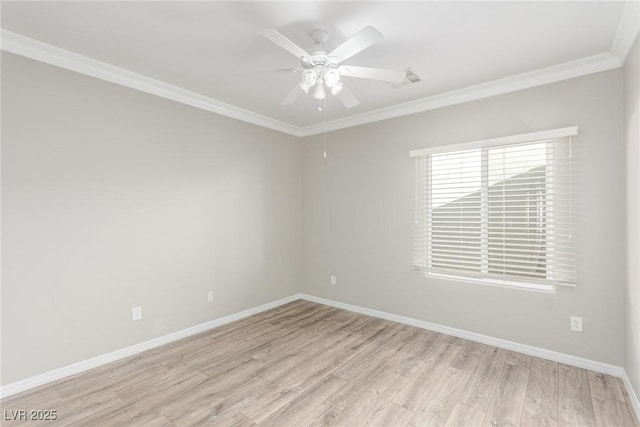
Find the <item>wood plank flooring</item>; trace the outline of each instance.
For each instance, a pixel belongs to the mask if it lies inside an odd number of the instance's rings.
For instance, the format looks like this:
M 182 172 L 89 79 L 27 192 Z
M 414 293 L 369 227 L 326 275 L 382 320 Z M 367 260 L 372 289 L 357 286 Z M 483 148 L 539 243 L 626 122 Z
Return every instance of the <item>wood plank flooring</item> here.
M 186 426 L 205 425 L 228 426 L 495 426 L 640 426 L 634 417 L 621 381 L 617 378 L 437 333 L 300 300 L 272 310 L 59 381 L 0 401 L 5 426 L 23 425 L 96 426 Z M 57 421 L 9 421 L 13 413 L 38 410 L 57 410 Z

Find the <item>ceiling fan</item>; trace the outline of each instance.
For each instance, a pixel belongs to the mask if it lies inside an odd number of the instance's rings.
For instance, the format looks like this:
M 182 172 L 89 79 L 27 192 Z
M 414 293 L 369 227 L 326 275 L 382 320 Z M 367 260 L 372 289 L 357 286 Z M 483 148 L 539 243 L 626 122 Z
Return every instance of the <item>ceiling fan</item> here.
M 295 56 L 300 60 L 301 67 L 292 71 L 301 71 L 301 77 L 298 83 L 280 103 L 284 104 L 293 104 L 302 93 L 308 94 L 320 101 L 325 99 L 328 91 L 335 96 L 348 108 L 356 107 L 359 102 L 352 92 L 345 87 L 342 81 L 342 76 L 363 78 L 398 83 L 404 82 L 406 75 L 406 71 L 402 71 L 356 66 L 341 64 L 347 59 L 382 40 L 383 34 L 371 26 L 369 25 L 327 54 L 324 49 L 324 45 L 328 37 L 328 31 L 318 29 L 311 32 L 311 37 L 314 43 L 314 50 L 309 53 L 290 40 L 275 29 L 269 29 L 262 32 L 263 36 Z

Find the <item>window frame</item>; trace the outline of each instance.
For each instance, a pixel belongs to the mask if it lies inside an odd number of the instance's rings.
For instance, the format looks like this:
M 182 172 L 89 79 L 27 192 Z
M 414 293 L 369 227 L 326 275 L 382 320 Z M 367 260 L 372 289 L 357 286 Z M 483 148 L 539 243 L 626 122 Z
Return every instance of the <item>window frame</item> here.
M 425 166 L 426 179 L 424 190 L 419 189 L 418 176 L 416 175 L 416 215 L 418 210 L 418 196 L 421 191 L 425 191 L 426 215 L 426 226 L 424 230 L 425 259 L 423 267 L 415 267 L 416 250 L 414 246 L 414 269 L 424 271 L 426 277 L 432 277 L 446 280 L 450 280 L 541 292 L 554 293 L 556 286 L 575 286 L 575 282 L 557 283 L 548 277 L 553 277 L 554 257 L 549 255 L 545 263 L 546 277 L 548 281 L 543 284 L 541 280 L 529 281 L 524 277 L 520 278 L 515 275 L 503 278 L 491 277 L 489 273 L 489 192 L 489 165 L 488 156 L 491 148 L 510 146 L 522 144 L 545 143 L 547 160 L 545 164 L 545 187 L 551 191 L 545 191 L 545 209 L 554 210 L 554 197 L 553 192 L 556 185 L 554 170 L 556 166 L 553 161 L 549 161 L 556 139 L 570 137 L 578 135 L 578 126 L 569 127 L 458 144 L 440 146 L 409 151 L 410 157 L 424 158 L 427 162 Z M 435 271 L 431 269 L 432 244 L 431 240 L 432 215 L 431 184 L 433 171 L 431 163 L 432 155 L 452 153 L 462 151 L 480 149 L 480 160 L 481 164 L 480 215 L 481 238 L 480 271 L 477 275 L 471 273 L 440 271 Z M 553 239 L 548 239 L 549 229 L 545 230 L 545 245 L 553 246 Z M 569 174 L 571 174 L 571 162 L 569 162 Z M 551 167 L 551 178 L 547 175 Z M 416 173 L 419 167 L 416 162 Z M 414 230 L 414 240 L 417 233 Z

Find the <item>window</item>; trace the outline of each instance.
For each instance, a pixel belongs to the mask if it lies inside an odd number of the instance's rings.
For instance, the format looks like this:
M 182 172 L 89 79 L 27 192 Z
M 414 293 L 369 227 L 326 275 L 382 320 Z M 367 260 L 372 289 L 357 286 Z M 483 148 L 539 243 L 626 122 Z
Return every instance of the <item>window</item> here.
M 572 211 L 572 136 L 577 135 L 577 128 L 573 127 L 451 146 L 411 151 L 416 163 L 416 187 L 413 264 L 414 269 L 433 275 L 542 290 L 552 290 L 555 285 L 575 286 L 575 252 Z

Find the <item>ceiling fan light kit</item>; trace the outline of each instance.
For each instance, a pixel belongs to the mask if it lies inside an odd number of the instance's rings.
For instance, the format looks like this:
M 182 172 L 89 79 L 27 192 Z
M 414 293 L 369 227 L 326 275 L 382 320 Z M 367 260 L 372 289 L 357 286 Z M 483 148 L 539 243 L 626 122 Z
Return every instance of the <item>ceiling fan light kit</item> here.
M 330 88 L 331 88 L 340 82 L 340 76 L 339 72 L 335 69 L 329 69 L 324 71 L 324 75 L 323 76 L 325 85 Z
M 330 92 L 333 94 L 331 95 L 338 96 L 343 90 L 343 84 L 340 82 L 339 82 L 331 87 L 330 88 Z
M 322 82 L 319 82 L 312 88 L 311 92 L 311 96 L 316 99 L 319 100 L 324 100 L 326 97 L 326 91 Z
M 302 74 L 297 86 L 283 99 L 282 104 L 290 104 L 294 103 L 301 91 L 320 101 L 324 100 L 327 95 L 327 87 L 332 95 L 336 97 L 348 108 L 356 107 L 360 101 L 345 87 L 342 81 L 342 76 L 362 78 L 398 83 L 403 82 L 406 78 L 406 71 L 401 71 L 355 66 L 347 66 L 341 65 L 342 62 L 383 39 L 383 35 L 377 29 L 368 26 L 327 54 L 323 47 L 328 37 L 328 32 L 319 28 L 310 33 L 316 49 L 309 53 L 274 29 L 262 31 L 262 35 L 298 58 L 300 62 Z
M 339 73 L 334 69 L 324 69 L 320 67 L 315 67 L 312 69 L 305 69 L 302 75 L 301 80 L 298 84 L 303 91 L 318 100 L 323 100 L 326 96 L 325 86 L 330 89 L 333 95 L 337 95 L 340 90 L 335 93 L 332 89 L 335 87 L 341 88 L 342 86 Z
M 309 93 L 309 89 L 315 85 L 318 79 L 318 75 L 314 71 L 309 69 L 305 69 L 302 73 L 301 77 L 301 81 L 298 83 L 300 87 L 305 93 Z

